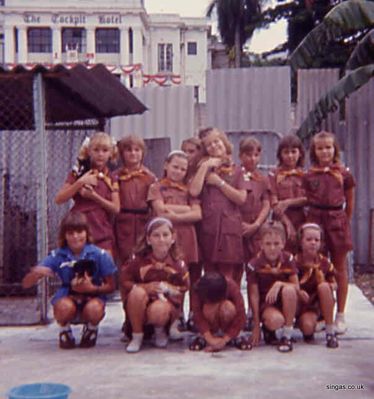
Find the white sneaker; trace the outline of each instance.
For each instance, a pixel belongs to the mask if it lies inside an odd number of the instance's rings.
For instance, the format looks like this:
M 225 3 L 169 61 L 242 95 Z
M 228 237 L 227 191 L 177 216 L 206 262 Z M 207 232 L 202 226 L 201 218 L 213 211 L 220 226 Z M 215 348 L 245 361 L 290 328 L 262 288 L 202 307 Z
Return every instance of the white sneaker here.
M 177 318 L 171 325 L 169 331 L 169 336 L 170 340 L 175 341 L 179 341 L 183 339 L 184 337 L 182 333 L 178 330 L 179 321 Z
M 325 320 L 322 320 L 318 321 L 315 328 L 315 332 L 320 332 L 326 329 L 326 324 Z
M 344 320 L 335 320 L 335 333 L 340 335 L 345 334 L 347 330 L 347 326 Z
M 140 349 L 142 345 L 143 339 L 143 333 L 133 333 L 132 339 L 128 345 L 127 344 L 126 351 L 129 353 L 134 353 L 139 352 Z
M 155 346 L 159 348 L 166 348 L 166 347 L 168 343 L 168 336 L 165 331 L 164 328 L 165 327 L 155 327 Z

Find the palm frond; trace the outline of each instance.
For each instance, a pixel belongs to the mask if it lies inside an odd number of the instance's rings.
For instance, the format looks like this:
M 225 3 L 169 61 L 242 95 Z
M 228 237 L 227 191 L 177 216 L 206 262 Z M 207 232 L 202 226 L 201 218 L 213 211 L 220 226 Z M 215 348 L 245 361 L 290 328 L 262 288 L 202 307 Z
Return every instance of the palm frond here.
M 374 29 L 370 30 L 356 46 L 350 57 L 347 62 L 346 69 L 353 70 L 361 66 L 362 66 L 374 63 Z
M 296 132 L 299 137 L 304 140 L 315 133 L 319 128 L 323 119 L 325 119 L 329 112 L 332 112 L 338 109 L 341 102 L 343 100 L 370 80 L 374 75 L 374 64 L 359 67 L 341 79 L 339 81 L 334 87 L 323 96 L 320 99 Z
M 312 30 L 296 48 L 290 57 L 290 64 L 293 69 L 310 67 L 313 63 L 313 61 L 318 55 L 322 54 L 327 44 L 339 37 L 365 29 L 374 27 L 374 2 L 359 0 L 348 0 L 336 6 L 324 17 L 323 21 Z

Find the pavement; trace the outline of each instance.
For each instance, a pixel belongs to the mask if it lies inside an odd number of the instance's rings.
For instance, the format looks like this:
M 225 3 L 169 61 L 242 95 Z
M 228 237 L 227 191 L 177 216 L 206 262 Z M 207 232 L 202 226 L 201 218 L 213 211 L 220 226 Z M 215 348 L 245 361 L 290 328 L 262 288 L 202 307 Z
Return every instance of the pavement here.
M 0 327 L 0 398 L 7 398 L 7 391 L 12 387 L 27 383 L 50 382 L 68 384 L 72 390 L 69 399 L 126 399 L 160 398 L 197 399 L 202 398 L 231 399 L 334 398 L 374 398 L 374 308 L 355 285 L 350 285 L 347 313 L 348 332 L 340 338 L 338 349 L 326 349 L 324 333 L 317 333 L 315 344 L 306 344 L 299 339 L 291 353 L 281 354 L 274 348 L 262 344 L 251 351 L 240 351 L 234 348 L 228 348 L 219 353 L 189 352 L 187 332 L 184 341 L 170 343 L 167 349 L 158 349 L 147 343 L 137 355 L 125 353 L 125 344 L 120 341 L 120 329 L 123 318 L 120 301 L 108 302 L 106 319 L 102 322 L 96 347 L 89 349 L 60 350 L 57 346 L 58 327 L 55 322 L 44 326 L 12 327 Z M 78 339 L 81 326 L 74 326 L 74 333 Z

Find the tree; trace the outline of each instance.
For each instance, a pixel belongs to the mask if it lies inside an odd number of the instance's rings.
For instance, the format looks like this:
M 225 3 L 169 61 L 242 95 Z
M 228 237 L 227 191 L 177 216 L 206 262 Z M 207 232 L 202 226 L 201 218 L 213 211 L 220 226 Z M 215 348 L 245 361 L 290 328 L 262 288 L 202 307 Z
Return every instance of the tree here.
M 357 44 L 346 64 L 345 76 L 317 102 L 299 128 L 297 134 L 304 139 L 308 137 L 318 130 L 321 122 L 329 113 L 336 110 L 347 96 L 362 86 L 374 76 L 374 2 L 358 0 L 350 0 L 336 6 L 326 15 L 321 24 L 311 31 L 304 39 L 291 55 L 290 60 L 291 67 L 295 70 L 299 68 L 305 68 L 313 66 L 315 59 L 321 56 L 332 41 L 343 38 L 347 40 L 365 32 L 367 33 Z
M 242 50 L 243 46 L 252 35 L 255 27 L 250 24 L 261 14 L 261 0 L 212 0 L 208 7 L 206 15 L 210 18 L 214 10 L 216 10 L 218 18 L 218 29 L 223 42 L 227 47 L 230 52 L 234 54 L 235 58 L 234 67 L 240 67 Z

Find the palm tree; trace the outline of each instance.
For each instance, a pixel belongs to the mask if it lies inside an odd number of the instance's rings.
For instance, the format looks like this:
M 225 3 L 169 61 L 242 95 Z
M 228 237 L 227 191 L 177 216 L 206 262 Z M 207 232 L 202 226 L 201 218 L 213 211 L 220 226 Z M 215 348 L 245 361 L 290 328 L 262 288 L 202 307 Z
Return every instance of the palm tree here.
M 239 68 L 243 46 L 252 35 L 254 30 L 253 22 L 261 13 L 261 0 L 212 0 L 208 7 L 206 15 L 210 18 L 214 10 L 216 10 L 218 17 L 218 29 L 223 42 L 231 52 L 235 53 L 235 59 L 234 66 Z
M 342 3 L 333 8 L 325 17 L 321 23 L 309 33 L 290 56 L 290 63 L 293 70 L 312 66 L 315 59 L 323 53 L 330 43 L 338 38 L 355 38 L 357 34 L 366 35 L 357 44 L 346 64 L 344 77 L 338 81 L 336 85 L 323 96 L 319 100 L 298 129 L 297 134 L 303 139 L 307 138 L 318 130 L 321 122 L 328 114 L 339 108 L 341 102 L 350 94 L 358 89 L 374 76 L 374 1 L 350 0 Z

